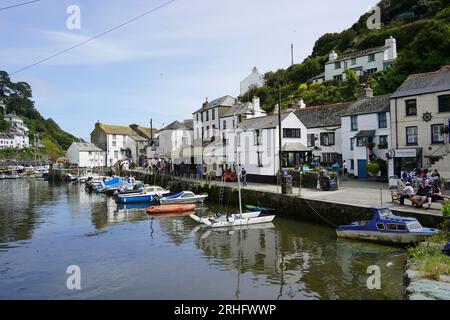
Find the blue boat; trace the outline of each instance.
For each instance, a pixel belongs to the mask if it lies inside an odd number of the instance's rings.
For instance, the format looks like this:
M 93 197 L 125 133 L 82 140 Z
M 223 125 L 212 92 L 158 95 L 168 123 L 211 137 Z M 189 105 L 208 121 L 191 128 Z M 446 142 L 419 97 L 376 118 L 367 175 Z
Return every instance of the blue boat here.
M 423 241 L 427 237 L 439 233 L 441 230 L 422 227 L 422 226 L 417 219 L 410 217 L 403 217 L 394 215 L 390 209 L 386 206 L 377 206 L 372 208 L 374 215 L 372 220 L 355 221 L 350 225 L 339 226 L 336 230 L 338 237 L 360 240 L 362 240 L 398 244 L 409 244 Z
M 161 197 L 170 193 L 170 191 L 164 189 L 158 186 L 146 186 L 140 194 L 130 193 L 132 194 L 119 194 L 116 199 L 115 199 L 117 203 L 146 203 L 158 201 L 160 197 Z

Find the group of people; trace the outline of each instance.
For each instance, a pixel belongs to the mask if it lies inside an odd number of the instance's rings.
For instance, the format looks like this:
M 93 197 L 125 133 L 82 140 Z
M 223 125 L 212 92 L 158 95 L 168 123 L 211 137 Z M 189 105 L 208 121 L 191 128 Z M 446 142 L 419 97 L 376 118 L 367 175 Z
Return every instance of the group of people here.
M 417 174 L 405 171 L 402 174 L 401 179 L 405 186 L 401 192 L 400 199 L 400 204 L 404 206 L 404 200 L 406 199 L 410 200 L 414 207 L 421 208 L 426 203 L 428 209 L 433 202 L 440 203 L 444 203 L 445 200 L 440 189 L 440 175 L 437 170 L 428 170 L 420 169 Z M 413 185 L 417 185 L 417 193 L 414 188 Z

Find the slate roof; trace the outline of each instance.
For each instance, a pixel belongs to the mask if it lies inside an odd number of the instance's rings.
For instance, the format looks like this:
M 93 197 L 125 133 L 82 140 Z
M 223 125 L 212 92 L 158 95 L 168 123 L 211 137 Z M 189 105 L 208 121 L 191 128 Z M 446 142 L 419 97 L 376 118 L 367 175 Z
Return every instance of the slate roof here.
M 370 48 L 365 50 L 352 52 L 347 53 L 340 55 L 339 54 L 337 59 L 333 61 L 329 61 L 325 64 L 329 64 L 353 58 L 361 57 L 376 53 L 383 52 L 388 49 L 389 49 L 389 46 L 379 46 L 381 47 Z
M 450 65 L 437 71 L 433 72 L 411 75 L 406 79 L 403 83 L 395 92 L 391 97 L 391 99 L 423 94 L 427 93 L 431 93 L 443 91 L 450 90 Z
M 75 142 L 71 144 L 79 150 L 77 151 L 94 151 L 94 152 L 98 151 L 102 151 L 102 149 L 101 149 L 92 143 L 82 142 Z
M 193 130 L 193 120 L 189 120 L 184 120 L 183 122 L 175 121 L 163 128 L 159 131 L 172 130 Z
M 254 114 L 253 105 L 251 102 L 246 102 L 244 103 L 239 103 L 235 104 L 227 111 L 222 115 L 220 116 L 221 118 L 225 117 L 229 117 L 234 115 L 235 114 L 240 114 L 249 113 Z
M 297 116 L 307 128 L 314 128 L 334 126 L 341 126 L 341 117 L 343 113 L 345 113 L 352 102 L 346 102 L 344 103 L 332 104 L 328 105 L 313 107 L 309 107 L 296 111 L 295 113 Z
M 13 139 L 13 136 L 9 135 L 11 134 L 0 132 L 0 138 L 3 139 L 11 139 L 9 140 Z
M 138 125 L 132 124 L 134 125 L 130 125 L 130 126 L 132 129 L 134 131 L 139 135 L 144 138 L 148 140 L 151 140 L 152 136 L 153 138 L 158 131 L 158 130 L 154 128 L 152 129 L 147 127 L 143 127 Z M 153 132 L 153 135 L 150 133 Z
M 129 127 L 127 126 L 109 125 L 103 124 L 99 124 L 100 128 L 107 134 L 127 135 L 136 141 L 147 141 L 146 139 L 140 136 L 133 130 Z
M 360 114 L 374 113 L 385 112 L 390 112 L 390 95 L 384 95 L 382 96 L 377 96 L 360 100 L 353 102 L 341 116 L 343 117 L 348 116 Z
M 278 125 L 278 114 L 274 114 L 276 115 L 258 117 L 245 120 L 241 122 L 238 126 L 241 130 L 261 129 L 276 128 Z M 290 113 L 283 113 L 282 112 L 281 117 L 282 122 L 286 117 L 290 115 Z
M 195 111 L 194 114 L 199 112 L 202 111 L 208 110 L 213 108 L 221 106 L 232 107 L 235 103 L 236 99 L 228 95 L 219 98 L 207 103 L 206 106 L 203 107 Z

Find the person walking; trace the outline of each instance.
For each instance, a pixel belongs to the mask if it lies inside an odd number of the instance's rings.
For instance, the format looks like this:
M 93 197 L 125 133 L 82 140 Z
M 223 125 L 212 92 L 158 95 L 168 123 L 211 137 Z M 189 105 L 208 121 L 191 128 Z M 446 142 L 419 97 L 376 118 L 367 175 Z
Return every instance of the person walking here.
M 241 175 L 241 181 L 243 186 L 247 186 L 247 180 L 246 182 L 247 177 L 247 173 L 245 169 L 246 168 L 242 168 Z
M 343 180 L 346 181 L 347 181 L 347 177 L 348 171 L 347 167 L 346 160 L 344 160 L 342 165 L 343 171 Z

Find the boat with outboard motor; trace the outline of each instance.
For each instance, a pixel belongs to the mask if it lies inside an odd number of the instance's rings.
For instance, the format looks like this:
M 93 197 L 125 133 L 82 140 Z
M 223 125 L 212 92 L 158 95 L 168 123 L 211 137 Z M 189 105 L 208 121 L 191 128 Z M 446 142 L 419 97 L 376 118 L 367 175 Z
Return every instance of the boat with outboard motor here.
M 157 186 L 148 186 L 144 187 L 142 192 L 137 194 L 133 193 L 129 194 L 119 194 L 116 199 L 116 203 L 132 203 L 153 202 L 157 200 L 163 196 L 169 194 L 170 192 L 169 190 L 165 190 L 161 187 Z
M 190 191 L 184 191 L 179 193 L 172 195 L 165 196 L 160 198 L 159 201 L 161 205 L 176 204 L 190 204 L 203 203 L 208 196 L 207 194 L 197 195 Z
M 353 222 L 351 225 L 345 225 L 337 227 L 336 232 L 338 237 L 360 240 L 399 244 L 409 244 L 423 241 L 427 237 L 438 233 L 441 231 L 437 229 L 423 227 L 416 218 L 408 217 L 395 216 L 387 206 L 377 206 L 372 208 L 373 214 L 373 218 L 370 220 L 365 220 Z

